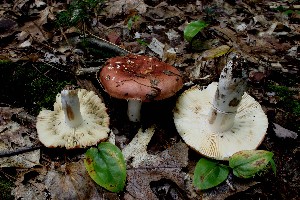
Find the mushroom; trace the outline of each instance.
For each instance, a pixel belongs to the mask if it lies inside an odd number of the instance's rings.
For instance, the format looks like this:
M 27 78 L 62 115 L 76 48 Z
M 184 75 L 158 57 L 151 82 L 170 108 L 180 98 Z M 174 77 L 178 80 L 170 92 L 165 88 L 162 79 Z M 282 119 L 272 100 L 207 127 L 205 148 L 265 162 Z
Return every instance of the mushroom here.
M 56 101 L 54 105 L 54 111 L 46 110 L 42 110 L 38 115 L 36 124 L 39 140 L 47 147 L 66 147 L 67 149 L 80 148 L 94 145 L 101 141 L 106 139 L 110 130 L 109 127 L 109 117 L 106 111 L 106 107 L 99 97 L 94 92 L 81 89 L 76 90 L 67 86 L 61 93 L 56 96 Z
M 264 138 L 268 125 L 268 120 L 259 103 L 253 98 L 245 92 L 246 86 L 246 80 L 244 68 L 246 64 L 239 55 L 235 55 L 232 59 L 228 61 L 221 74 L 219 79 L 219 83 L 214 82 L 207 86 L 207 88 L 202 90 L 195 86 L 187 90 L 179 97 L 174 110 L 174 121 L 177 130 L 185 142 L 192 148 L 204 156 L 219 160 L 228 160 L 230 156 L 239 151 L 244 150 L 252 150 L 257 148 Z
M 105 91 L 111 96 L 115 98 L 124 99 L 128 100 L 128 106 L 127 113 L 130 121 L 136 122 L 140 121 L 140 113 L 142 102 L 146 102 L 165 99 L 174 95 L 183 85 L 183 81 L 180 72 L 174 67 L 166 63 L 159 61 L 157 58 L 140 55 L 136 55 L 128 54 L 130 55 L 110 58 L 100 72 L 100 81 Z

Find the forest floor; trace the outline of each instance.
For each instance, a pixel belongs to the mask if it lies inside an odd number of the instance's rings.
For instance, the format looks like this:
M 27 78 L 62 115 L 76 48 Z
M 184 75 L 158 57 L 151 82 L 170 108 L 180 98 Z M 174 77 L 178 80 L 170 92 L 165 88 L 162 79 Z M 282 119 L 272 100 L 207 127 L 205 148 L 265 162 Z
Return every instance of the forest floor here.
M 39 146 L 36 150 L 19 155 L 0 158 L 0 199 L 200 199 L 299 199 L 300 183 L 300 141 L 298 135 L 300 131 L 300 58 L 299 54 L 300 34 L 300 0 L 261 1 L 257 0 L 217 0 L 207 1 L 189 0 L 185 1 L 173 0 L 118 0 L 104 1 L 100 0 L 72 1 L 54 0 L 50 1 L 36 0 L 4 0 L 0 5 L 0 123 L 1 153 L 29 146 Z M 269 125 L 265 139 L 258 148 L 273 152 L 277 170 L 276 176 L 270 169 L 249 179 L 240 179 L 230 174 L 226 182 L 212 189 L 201 191 L 192 186 L 187 177 L 192 177 L 196 162 L 203 157 L 191 149 L 186 149 L 174 125 L 173 112 L 177 98 L 187 89 L 195 85 L 204 86 L 217 81 L 226 60 L 226 53 L 215 50 L 221 46 L 239 52 L 249 63 L 247 92 L 259 102 L 268 118 Z M 110 117 L 110 127 L 116 138 L 116 145 L 122 148 L 127 145 L 140 129 L 146 132 L 155 125 L 155 132 L 147 148 L 147 153 L 156 155 L 171 154 L 169 148 L 175 148 L 176 169 L 153 167 L 149 169 L 128 169 L 127 184 L 123 192 L 117 194 L 108 192 L 94 183 L 85 171 L 82 161 L 85 149 L 69 151 L 63 148 L 51 149 L 40 146 L 35 128 L 36 117 L 42 108 L 53 109 L 55 97 L 68 83 L 93 91 L 103 99 Z M 153 56 L 177 68 L 182 74 L 184 86 L 176 95 L 166 100 L 151 102 L 142 105 L 142 119 L 140 123 L 129 122 L 126 113 L 127 101 L 110 97 L 103 89 L 97 80 L 98 72 L 109 57 L 116 56 L 115 52 L 101 47 L 85 45 L 81 40 L 82 36 L 102 38 L 135 54 Z M 204 22 L 208 25 L 189 41 L 184 38 L 185 27 L 190 23 L 199 20 Z M 97 71 L 92 73 L 81 73 L 82 69 L 91 67 Z M 188 159 L 188 165 L 181 164 L 180 159 Z M 177 148 L 182 147 L 181 153 Z

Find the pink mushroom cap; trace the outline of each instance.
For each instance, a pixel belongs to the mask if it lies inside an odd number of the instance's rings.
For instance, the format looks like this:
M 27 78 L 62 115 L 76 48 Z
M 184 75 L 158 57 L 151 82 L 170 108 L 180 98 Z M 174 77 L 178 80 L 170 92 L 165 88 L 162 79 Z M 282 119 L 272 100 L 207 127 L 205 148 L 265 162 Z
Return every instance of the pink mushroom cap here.
M 135 55 L 131 54 L 129 55 L 110 58 L 100 72 L 100 81 L 107 93 L 116 98 L 130 100 L 130 99 L 139 100 L 145 102 L 155 100 L 161 100 L 172 96 L 183 87 L 183 81 L 180 72 L 174 67 L 166 63 L 162 62 L 158 58 L 139 55 Z

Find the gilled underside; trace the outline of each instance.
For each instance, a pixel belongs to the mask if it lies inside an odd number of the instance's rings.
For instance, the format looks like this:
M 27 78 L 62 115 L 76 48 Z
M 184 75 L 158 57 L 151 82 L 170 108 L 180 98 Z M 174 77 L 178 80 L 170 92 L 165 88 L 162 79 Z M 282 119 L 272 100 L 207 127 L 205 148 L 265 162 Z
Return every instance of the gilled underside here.
M 227 160 L 230 156 L 239 151 L 256 149 L 260 144 L 264 138 L 268 125 L 267 118 L 258 102 L 255 101 L 252 97 L 245 93 L 244 94 L 237 112 L 233 126 L 228 131 L 220 132 L 216 132 L 211 129 L 208 122 L 209 114 L 214 96 L 217 88 L 217 83 L 211 83 L 206 89 L 202 90 L 196 87 L 194 87 L 184 92 L 179 98 L 177 102 L 176 107 L 174 110 L 174 121 L 177 130 L 185 142 L 193 149 L 205 156 L 220 160 Z
M 39 138 L 40 141 L 47 147 L 53 148 L 56 147 L 65 147 L 68 149 L 78 148 L 82 148 L 94 145 L 101 141 L 107 139 L 109 131 L 109 117 L 106 111 L 106 108 L 104 104 L 101 100 L 94 92 L 83 89 L 79 89 L 78 93 L 78 97 L 80 102 L 80 111 L 82 115 L 82 121 L 74 127 L 70 126 L 70 124 L 66 122 L 66 117 L 70 119 L 74 113 L 72 114 L 68 112 L 65 117 L 61 100 L 62 97 L 61 94 L 57 95 L 56 100 L 53 111 L 49 110 L 42 110 L 37 118 L 37 122 L 36 126 Z

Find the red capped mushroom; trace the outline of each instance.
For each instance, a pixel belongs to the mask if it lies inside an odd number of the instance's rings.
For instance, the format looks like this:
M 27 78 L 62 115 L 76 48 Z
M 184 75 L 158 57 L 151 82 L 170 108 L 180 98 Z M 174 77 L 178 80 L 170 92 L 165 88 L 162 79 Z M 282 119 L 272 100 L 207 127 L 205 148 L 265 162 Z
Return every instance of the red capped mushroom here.
M 142 102 L 147 102 L 155 100 L 161 100 L 173 96 L 178 90 L 182 88 L 183 82 L 180 72 L 174 67 L 166 63 L 159 61 L 157 58 L 140 55 L 131 55 L 115 57 L 108 60 L 100 73 L 100 82 L 107 93 L 113 97 L 128 100 L 128 116 L 130 121 L 134 121 L 136 122 L 140 120 L 140 111 Z

